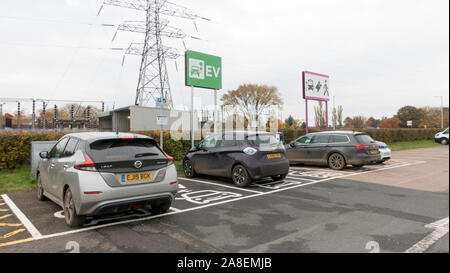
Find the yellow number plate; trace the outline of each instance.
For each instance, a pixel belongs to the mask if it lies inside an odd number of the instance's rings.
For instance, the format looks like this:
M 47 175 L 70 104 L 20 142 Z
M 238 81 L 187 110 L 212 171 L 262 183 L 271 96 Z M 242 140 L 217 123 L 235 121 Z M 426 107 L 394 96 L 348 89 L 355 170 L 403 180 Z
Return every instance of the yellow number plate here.
M 267 157 L 269 159 L 277 158 L 281 158 L 281 154 L 277 153 L 279 154 L 268 154 Z
M 132 182 L 136 182 L 143 181 L 152 180 L 152 172 L 147 172 L 149 173 L 142 173 L 126 174 L 122 174 L 121 179 L 121 180 L 123 183 Z

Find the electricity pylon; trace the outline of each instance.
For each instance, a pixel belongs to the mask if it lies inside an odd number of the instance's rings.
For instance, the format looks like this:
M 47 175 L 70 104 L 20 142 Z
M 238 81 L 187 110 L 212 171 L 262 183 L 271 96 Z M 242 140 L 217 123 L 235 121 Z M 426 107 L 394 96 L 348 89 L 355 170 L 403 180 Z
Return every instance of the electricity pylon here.
M 141 33 L 145 34 L 144 43 L 132 43 L 124 54 L 138 55 L 142 56 L 140 68 L 139 77 L 136 93 L 135 104 L 139 106 L 147 105 L 151 101 L 156 101 L 158 97 L 164 99 L 169 103 L 169 107 L 172 108 L 173 104 L 166 63 L 166 59 L 177 59 L 180 55 L 175 48 L 167 47 L 163 45 L 162 37 L 174 38 L 179 39 L 190 38 L 199 39 L 185 34 L 181 29 L 173 27 L 169 25 L 170 21 L 160 16 L 185 18 L 193 21 L 196 28 L 195 20 L 199 19 L 208 20 L 193 13 L 187 8 L 170 2 L 166 0 L 104 0 L 103 5 L 109 5 L 139 10 L 146 12 L 146 21 L 126 21 L 118 26 L 117 31 L 126 31 Z

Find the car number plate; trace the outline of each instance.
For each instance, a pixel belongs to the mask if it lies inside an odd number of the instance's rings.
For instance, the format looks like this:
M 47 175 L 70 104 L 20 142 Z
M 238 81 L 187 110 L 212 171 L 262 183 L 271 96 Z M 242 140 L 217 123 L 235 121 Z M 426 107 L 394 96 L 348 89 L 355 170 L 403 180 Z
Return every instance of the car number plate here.
M 145 181 L 152 180 L 152 172 L 147 172 L 145 173 L 140 173 L 126 174 L 122 174 L 121 177 L 121 181 L 122 183 L 135 182 Z
M 377 154 L 378 152 L 378 150 L 371 150 L 370 153 L 373 154 Z
M 269 159 L 277 158 L 281 158 L 281 154 L 277 153 L 278 154 L 268 154 L 267 157 Z

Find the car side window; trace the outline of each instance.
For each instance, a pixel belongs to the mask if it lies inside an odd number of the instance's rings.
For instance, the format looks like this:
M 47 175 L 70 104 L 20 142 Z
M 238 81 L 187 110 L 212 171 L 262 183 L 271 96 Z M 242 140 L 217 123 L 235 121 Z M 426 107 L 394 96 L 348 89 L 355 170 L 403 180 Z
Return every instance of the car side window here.
M 207 138 L 201 143 L 201 148 L 207 149 L 210 148 L 215 148 L 217 145 L 219 141 L 220 137 L 218 135 L 214 135 Z
M 65 138 L 61 140 L 51 149 L 49 158 L 60 158 L 64 157 L 64 153 L 63 152 L 69 139 L 70 138 Z
M 311 144 L 325 144 L 329 143 L 330 136 L 328 135 L 317 135 L 313 137 L 311 141 Z
M 347 136 L 341 135 L 333 135 L 330 142 L 335 143 L 344 143 L 349 142 L 349 140 Z
M 220 147 L 233 147 L 237 145 L 236 140 L 227 140 L 225 139 L 220 142 Z
M 306 136 L 302 137 L 298 139 L 294 142 L 295 146 L 307 145 L 308 144 L 311 142 L 311 137 L 309 136 Z
M 79 141 L 77 140 L 78 139 L 70 138 L 68 142 L 64 151 L 64 156 L 69 157 L 73 155 L 74 154 L 77 147 Z

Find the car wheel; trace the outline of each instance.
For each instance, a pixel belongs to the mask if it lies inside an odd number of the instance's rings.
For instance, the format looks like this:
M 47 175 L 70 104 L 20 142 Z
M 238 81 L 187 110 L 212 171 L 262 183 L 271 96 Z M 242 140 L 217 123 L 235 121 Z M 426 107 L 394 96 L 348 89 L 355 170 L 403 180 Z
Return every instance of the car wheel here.
M 280 181 L 285 179 L 286 178 L 288 174 L 287 173 L 285 174 L 273 176 L 271 176 L 272 180 L 276 181 Z
M 252 182 L 247 170 L 246 169 L 244 166 L 241 165 L 237 165 L 233 168 L 232 173 L 232 179 L 235 185 L 239 187 L 245 187 L 247 186 Z
M 195 171 L 190 160 L 186 160 L 185 162 L 184 160 L 183 167 L 184 173 L 186 177 L 191 178 L 195 177 L 196 175 Z
M 37 187 L 37 194 L 38 200 L 43 201 L 49 200 L 45 197 L 44 193 L 44 190 L 42 185 L 42 181 L 40 175 L 38 174 L 36 179 Z
M 70 227 L 79 227 L 83 225 L 85 221 L 85 217 L 83 216 L 78 215 L 76 211 L 72 193 L 70 189 L 70 188 L 65 192 L 64 199 L 64 214 L 66 222 L 66 224 Z
M 442 139 L 440 140 L 442 141 L 440 141 L 442 145 L 447 145 L 448 144 L 448 140 L 444 138 Z
M 341 170 L 345 168 L 346 166 L 345 158 L 340 154 L 338 153 L 333 153 L 329 158 L 328 163 L 330 168 L 334 170 Z
M 159 214 L 166 213 L 170 208 L 172 203 L 170 202 L 164 202 L 156 205 L 152 205 L 151 208 L 151 212 L 154 214 Z

